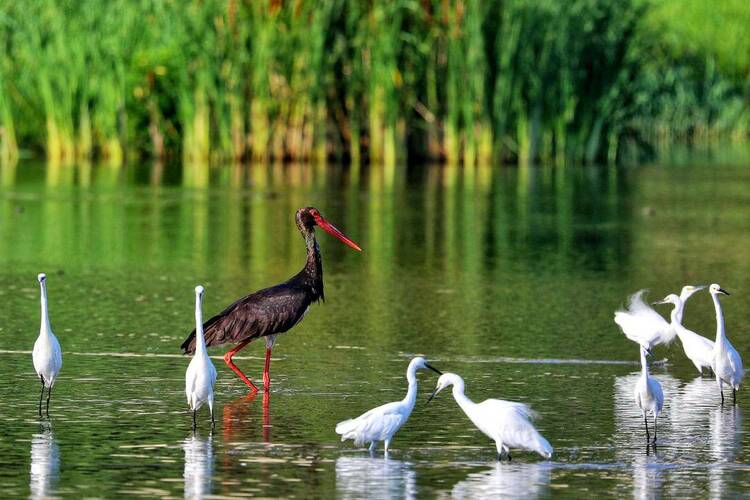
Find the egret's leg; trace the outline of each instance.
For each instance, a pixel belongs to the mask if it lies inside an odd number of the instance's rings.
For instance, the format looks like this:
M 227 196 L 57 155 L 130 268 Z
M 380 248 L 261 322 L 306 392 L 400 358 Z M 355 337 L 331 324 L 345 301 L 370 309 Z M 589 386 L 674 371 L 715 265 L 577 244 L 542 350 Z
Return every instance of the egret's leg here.
M 42 417 L 42 403 L 44 391 L 45 384 L 44 381 L 43 376 L 40 375 L 41 385 L 41 389 L 39 403 L 39 409 L 38 407 L 39 413 L 39 417 Z
M 196 416 L 197 410 L 193 410 L 193 426 L 192 428 L 194 433 L 197 427 L 196 418 Z
M 386 454 L 389 451 L 391 439 L 389 438 L 384 441 L 384 450 Z
M 737 389 L 733 388 L 733 404 L 737 405 L 736 404 L 736 390 Z
M 213 407 L 213 399 L 209 399 L 208 402 L 210 412 L 211 420 L 211 427 L 212 431 L 214 430 L 215 426 L 215 421 Z
M 227 352 L 224 356 L 224 360 L 227 365 L 232 369 L 251 390 L 253 393 L 258 391 L 258 389 L 245 375 L 232 361 L 232 357 L 239 351 L 249 344 L 253 339 L 249 339 L 244 341 L 237 346 L 233 349 Z
M 644 422 L 646 430 L 647 440 L 647 442 L 650 441 L 650 438 L 648 426 L 646 414 L 647 413 L 643 412 Z
M 373 440 L 370 445 L 369 450 L 371 453 L 375 452 L 376 448 L 376 441 Z
M 48 394 L 46 402 L 46 416 L 49 417 L 49 407 L 52 389 L 52 387 L 51 386 L 48 390 Z
M 654 413 L 654 435 L 653 442 L 655 445 L 657 438 L 657 415 L 658 414 Z
M 512 457 L 510 452 L 508 449 L 507 454 L 508 461 L 509 463 L 512 459 Z

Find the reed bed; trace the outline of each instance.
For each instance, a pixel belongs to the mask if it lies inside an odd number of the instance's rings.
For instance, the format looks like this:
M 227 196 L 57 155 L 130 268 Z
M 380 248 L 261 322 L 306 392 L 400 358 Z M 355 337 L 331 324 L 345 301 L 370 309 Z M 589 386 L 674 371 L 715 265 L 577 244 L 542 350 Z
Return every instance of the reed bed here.
M 750 7 L 738 0 L 725 0 L 709 8 L 700 0 L 331 0 L 326 2 L 265 0 L 28 0 L 0 0 L 0 160 L 13 161 L 22 149 L 46 154 L 49 161 L 62 164 L 93 158 L 118 166 L 129 157 L 181 158 L 189 165 L 232 160 L 346 161 L 397 164 L 406 159 L 444 161 L 454 164 L 615 161 L 676 142 L 705 143 L 722 139 L 746 140 L 750 129 L 750 50 L 746 27 L 750 24 Z

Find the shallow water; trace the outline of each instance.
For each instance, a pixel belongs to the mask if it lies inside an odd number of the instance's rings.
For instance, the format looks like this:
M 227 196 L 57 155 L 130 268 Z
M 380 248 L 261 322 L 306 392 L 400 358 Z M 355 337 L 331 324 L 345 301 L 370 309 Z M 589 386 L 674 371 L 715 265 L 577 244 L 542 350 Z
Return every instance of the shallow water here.
M 750 263 L 750 171 L 746 165 L 652 166 L 613 168 L 458 170 L 435 167 L 399 171 L 289 166 L 217 169 L 207 178 L 146 166 L 115 171 L 100 167 L 52 168 L 23 164 L 1 172 L 0 209 L 0 402 L 0 489 L 8 496 L 257 496 L 361 498 L 502 495 L 529 498 L 558 494 L 650 497 L 696 495 L 723 498 L 748 494 L 750 479 L 747 393 L 743 388 L 737 405 L 721 405 L 715 381 L 697 374 L 677 343 L 656 349 L 653 372 L 662 383 L 666 399 L 656 451 L 646 448 L 642 421 L 631 397 L 638 371 L 638 352 L 612 323 L 612 312 L 637 288 L 651 288 L 654 300 L 687 284 L 718 282 L 733 294 L 722 299 L 731 341 L 750 360 L 748 274 Z M 208 433 L 208 414 L 202 411 L 196 436 L 185 406 L 183 377 L 188 360 L 179 354 L 179 344 L 193 326 L 193 286 L 206 285 L 204 313 L 207 317 L 244 293 L 284 280 L 302 266 L 305 249 L 292 220 L 295 208 L 312 204 L 366 250 L 360 255 L 324 234 L 319 236 L 326 273 L 326 303 L 312 307 L 304 322 L 278 339 L 271 368 L 272 393 L 249 399 L 242 383 L 224 366 L 217 348 L 216 432 Z M 465 376 L 468 396 L 478 401 L 492 396 L 529 403 L 541 416 L 536 425 L 556 449 L 552 461 L 518 451 L 510 464 L 494 462 L 494 444 L 473 428 L 447 392 L 424 404 L 437 379 L 421 372 L 418 405 L 387 458 L 338 441 L 334 424 L 379 404 L 404 397 L 407 359 L 419 352 L 438 368 Z M 29 356 L 40 322 L 36 273 L 47 271 L 52 325 L 64 349 L 63 369 L 54 390 L 49 419 L 37 419 L 38 385 Z M 715 329 L 712 303 L 703 291 L 688 302 L 686 325 L 712 338 Z M 263 347 L 259 342 L 234 358 L 251 378 L 261 375 Z

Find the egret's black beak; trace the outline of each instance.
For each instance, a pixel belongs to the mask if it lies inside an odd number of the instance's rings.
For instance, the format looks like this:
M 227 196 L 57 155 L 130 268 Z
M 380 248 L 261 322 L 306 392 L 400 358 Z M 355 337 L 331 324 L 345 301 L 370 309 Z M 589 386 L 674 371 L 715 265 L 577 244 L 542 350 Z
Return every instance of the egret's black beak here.
M 719 292 L 724 294 L 727 295 L 731 295 L 731 294 L 722 288 L 719 288 L 718 290 Z
M 440 389 L 441 388 L 436 388 L 433 392 L 429 397 L 427 401 L 428 404 L 435 396 L 436 396 Z
M 644 348 L 645 351 L 647 355 L 653 357 L 653 355 L 651 351 L 652 350 L 650 350 L 646 348 Z
M 435 372 L 440 375 L 444 374 L 441 371 L 426 363 L 425 362 L 425 367 L 426 367 L 431 370 Z

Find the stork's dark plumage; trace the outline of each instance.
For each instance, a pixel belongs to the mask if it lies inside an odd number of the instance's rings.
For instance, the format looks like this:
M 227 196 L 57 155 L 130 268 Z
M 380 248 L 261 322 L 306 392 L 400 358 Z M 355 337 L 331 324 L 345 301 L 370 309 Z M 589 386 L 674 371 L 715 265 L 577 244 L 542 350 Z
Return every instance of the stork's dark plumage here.
M 232 361 L 232 356 L 252 341 L 262 337 L 266 337 L 266 356 L 263 376 L 265 391 L 269 389 L 270 383 L 269 370 L 271 351 L 277 334 L 288 331 L 303 318 L 310 304 L 324 299 L 323 276 L 322 261 L 314 230 L 316 225 L 354 249 L 361 251 L 360 247 L 322 217 L 316 208 L 308 207 L 297 210 L 296 223 L 305 240 L 307 251 L 307 260 L 303 269 L 293 277 L 281 284 L 255 292 L 240 299 L 204 323 L 204 334 L 207 347 L 228 344 L 239 344 L 225 354 L 224 359 L 227 365 L 254 391 L 259 390 Z M 195 349 L 195 329 L 181 345 L 185 353 L 193 353 Z

